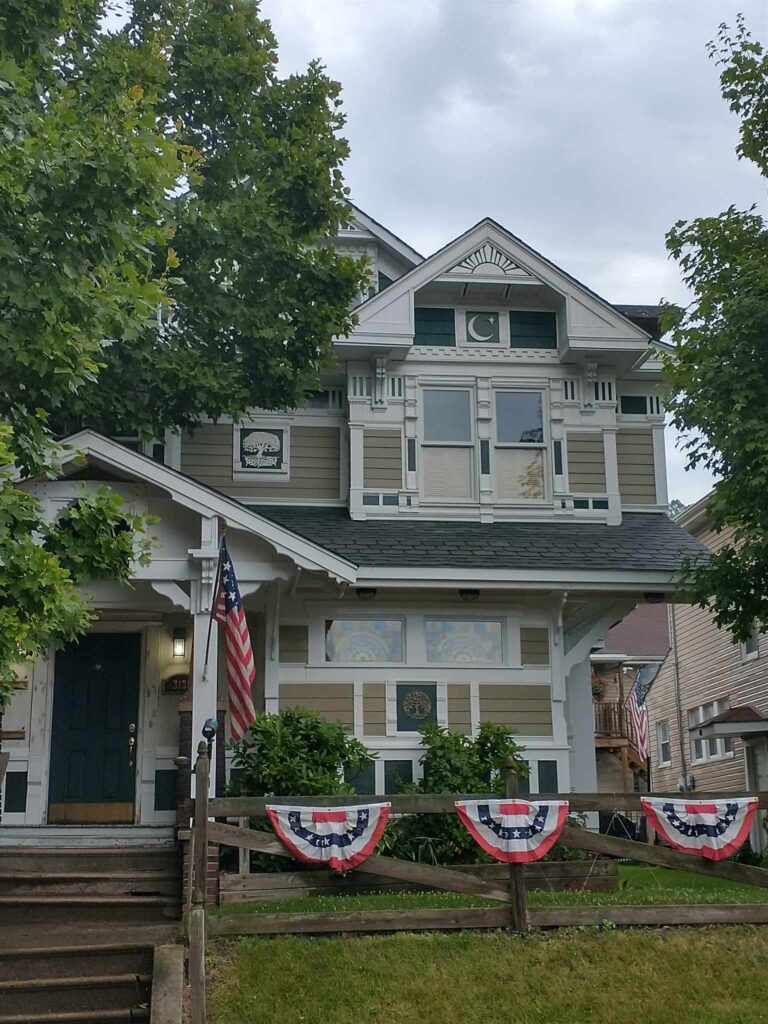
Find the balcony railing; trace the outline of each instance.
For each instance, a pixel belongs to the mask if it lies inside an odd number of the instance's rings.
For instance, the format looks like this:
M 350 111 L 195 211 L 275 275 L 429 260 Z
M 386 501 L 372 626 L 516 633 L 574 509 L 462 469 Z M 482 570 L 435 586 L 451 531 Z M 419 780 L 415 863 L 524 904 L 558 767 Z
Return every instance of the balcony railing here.
M 595 735 L 603 737 L 611 737 L 627 739 L 631 738 L 631 722 L 628 708 L 620 702 L 614 701 L 595 701 L 594 706 L 594 721 Z

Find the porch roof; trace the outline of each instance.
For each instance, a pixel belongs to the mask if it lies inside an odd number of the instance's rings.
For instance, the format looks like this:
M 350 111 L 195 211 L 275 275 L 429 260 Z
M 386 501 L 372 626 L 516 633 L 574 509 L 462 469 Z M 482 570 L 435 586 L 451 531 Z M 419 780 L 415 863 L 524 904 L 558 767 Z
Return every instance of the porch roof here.
M 498 522 L 490 524 L 415 519 L 352 521 L 345 509 L 332 506 L 258 506 L 260 515 L 359 566 L 525 570 L 534 576 L 540 570 L 652 573 L 676 573 L 686 555 L 707 555 L 707 548 L 661 513 L 624 513 L 621 525 L 544 522 Z
M 737 705 L 708 720 L 696 731 L 698 736 L 705 738 L 712 738 L 726 736 L 745 736 L 768 733 L 768 719 L 751 705 Z

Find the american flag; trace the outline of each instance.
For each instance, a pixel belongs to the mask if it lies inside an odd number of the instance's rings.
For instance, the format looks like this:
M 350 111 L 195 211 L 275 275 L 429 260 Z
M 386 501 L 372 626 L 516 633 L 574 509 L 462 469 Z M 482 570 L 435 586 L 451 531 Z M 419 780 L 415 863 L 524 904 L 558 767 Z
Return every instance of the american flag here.
M 250 637 L 234 568 L 227 550 L 226 543 L 222 540 L 219 559 L 219 587 L 214 610 L 214 619 L 225 627 L 227 664 L 227 675 L 231 736 L 234 741 L 241 740 L 255 717 L 255 712 L 251 691 L 255 676 L 255 667 Z
M 646 697 L 649 686 L 641 677 L 639 673 L 629 698 L 629 705 L 631 722 L 635 745 L 636 749 L 643 759 L 647 759 L 650 755 L 648 720 Z

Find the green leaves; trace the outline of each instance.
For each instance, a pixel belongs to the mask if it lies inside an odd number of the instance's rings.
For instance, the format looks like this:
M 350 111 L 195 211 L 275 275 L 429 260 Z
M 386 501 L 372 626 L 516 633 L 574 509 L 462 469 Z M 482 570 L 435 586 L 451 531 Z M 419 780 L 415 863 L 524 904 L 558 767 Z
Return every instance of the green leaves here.
M 679 264 L 694 301 L 684 310 L 673 311 L 665 321 L 677 350 L 665 362 L 669 386 L 668 406 L 675 426 L 687 436 L 683 446 L 689 467 L 704 466 L 719 478 L 709 510 L 716 530 L 725 531 L 724 546 L 709 560 L 689 560 L 681 576 L 681 596 L 712 609 L 718 626 L 731 628 L 736 639 L 746 639 L 756 621 L 768 625 L 768 509 L 764 498 L 768 484 L 768 229 L 755 208 L 743 212 L 731 207 L 718 216 L 677 223 L 667 234 L 667 248 Z M 765 176 L 768 166 L 768 58 L 761 44 L 753 42 L 739 16 L 734 37 L 721 25 L 718 44 L 711 44 L 710 53 L 720 63 L 722 95 L 741 119 L 740 155 L 753 161 Z

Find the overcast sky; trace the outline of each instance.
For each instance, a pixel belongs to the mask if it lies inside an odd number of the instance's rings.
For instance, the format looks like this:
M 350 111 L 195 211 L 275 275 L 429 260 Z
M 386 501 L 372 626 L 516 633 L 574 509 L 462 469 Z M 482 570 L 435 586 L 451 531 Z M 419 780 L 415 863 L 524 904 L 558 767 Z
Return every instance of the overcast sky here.
M 271 19 L 279 43 L 281 73 L 300 70 L 316 56 L 342 84 L 352 153 L 345 172 L 355 203 L 427 256 L 483 217 L 490 215 L 610 301 L 633 303 L 686 298 L 676 266 L 667 260 L 664 233 L 678 219 L 719 213 L 729 205 L 764 204 L 764 185 L 754 169 L 735 157 L 738 123 L 720 97 L 717 68 L 705 52 L 721 21 L 731 24 L 742 10 L 755 37 L 768 41 L 767 0 L 319 0 L 263 0 L 262 13 Z M 703 473 L 686 473 L 669 437 L 670 495 L 691 503 L 707 491 L 711 482 Z

